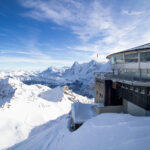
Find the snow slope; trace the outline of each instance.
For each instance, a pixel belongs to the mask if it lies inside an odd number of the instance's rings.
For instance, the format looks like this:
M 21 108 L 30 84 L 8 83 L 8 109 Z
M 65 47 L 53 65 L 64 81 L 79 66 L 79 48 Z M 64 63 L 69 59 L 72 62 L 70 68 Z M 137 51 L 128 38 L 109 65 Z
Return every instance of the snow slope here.
M 29 136 L 30 131 L 35 127 L 42 124 L 47 122 L 48 121 L 53 120 L 61 116 L 70 112 L 71 108 L 71 104 L 78 101 L 86 103 L 91 103 L 91 100 L 90 100 L 85 97 L 83 97 L 74 93 L 70 90 L 65 87 L 64 88 L 58 87 L 54 89 L 49 89 L 51 88 L 41 85 L 26 85 L 21 82 L 18 80 L 10 78 L 0 80 L 0 121 L 1 119 L 0 126 L 0 149 L 2 149 L 8 147 L 17 143 L 25 139 Z
M 150 150 L 150 117 L 138 117 L 132 116 L 128 114 L 114 114 L 108 113 L 102 114 L 89 120 L 82 125 L 79 129 L 71 133 L 68 129 L 69 118 L 67 114 L 59 118 L 54 121 L 49 122 L 41 126 L 37 127 L 32 130 L 28 139 L 10 148 L 9 150 L 30 150 L 28 149 L 37 150 L 84 150 L 82 149 L 91 150 L 101 150 L 99 149 L 106 150 Z
M 19 80 L 29 80 L 33 78 L 38 74 L 39 74 L 39 71 L 29 71 L 31 72 L 25 71 L 16 71 L 4 72 L 0 71 L 0 79 L 11 78 L 15 78 Z

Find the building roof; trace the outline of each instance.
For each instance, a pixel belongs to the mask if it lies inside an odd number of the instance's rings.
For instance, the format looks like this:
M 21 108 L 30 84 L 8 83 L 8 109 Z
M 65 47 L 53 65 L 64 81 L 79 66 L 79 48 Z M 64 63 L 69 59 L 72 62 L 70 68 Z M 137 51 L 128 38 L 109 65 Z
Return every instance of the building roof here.
M 132 48 L 125 50 L 115 53 L 108 55 L 107 58 L 109 58 L 114 55 L 128 52 L 132 51 L 136 51 L 143 50 L 150 49 L 150 43 L 148 43 L 143 45 L 142 45 Z
M 97 104 L 84 104 L 79 102 L 75 103 L 73 103 L 72 106 L 72 118 L 74 123 L 77 124 L 81 124 L 88 120 L 89 119 L 90 119 L 95 116 L 98 115 L 98 114 L 94 108 L 95 107 L 93 106 Z

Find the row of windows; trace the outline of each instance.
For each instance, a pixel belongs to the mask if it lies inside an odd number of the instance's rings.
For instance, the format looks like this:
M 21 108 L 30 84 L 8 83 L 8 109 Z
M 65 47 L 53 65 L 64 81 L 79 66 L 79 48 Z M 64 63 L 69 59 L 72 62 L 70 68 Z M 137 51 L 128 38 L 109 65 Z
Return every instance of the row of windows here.
M 111 60 L 111 64 L 113 64 L 118 63 L 116 64 L 124 63 L 124 61 L 128 63 L 133 62 L 138 62 L 138 53 L 133 53 L 129 54 L 119 55 L 115 57 L 111 57 L 110 62 Z M 150 52 L 141 52 L 140 55 L 140 61 L 142 62 L 146 62 L 150 61 Z
M 114 75 L 123 75 L 125 77 L 130 77 L 130 78 L 134 77 L 149 78 L 150 76 L 150 69 L 139 69 L 141 70 L 137 69 L 131 69 L 122 68 L 118 69 L 114 69 L 113 71 Z
M 138 53 L 133 53 L 131 54 L 126 54 L 124 55 L 125 59 L 125 62 L 138 62 Z
M 150 95 L 150 91 L 145 92 L 147 91 L 143 88 L 135 87 L 127 85 L 121 85 L 121 89 L 122 88 L 133 91 L 137 93 L 145 94 Z

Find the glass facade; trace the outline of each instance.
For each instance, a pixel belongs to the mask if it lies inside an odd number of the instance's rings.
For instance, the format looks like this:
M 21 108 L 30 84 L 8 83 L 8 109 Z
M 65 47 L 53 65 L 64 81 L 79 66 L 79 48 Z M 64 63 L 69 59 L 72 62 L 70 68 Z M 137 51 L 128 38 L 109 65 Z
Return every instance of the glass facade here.
M 124 58 L 125 56 L 125 62 L 129 62 L 127 63 L 134 62 L 138 62 L 138 53 L 133 53 L 129 54 L 125 54 Z
M 125 62 L 124 61 L 124 59 L 123 55 L 119 55 L 115 57 L 115 61 L 117 64 Z
M 144 52 L 136 53 L 124 54 L 112 57 L 110 59 L 111 64 L 121 64 L 125 62 L 126 63 L 137 63 L 138 61 L 138 57 L 139 59 L 139 61 L 142 62 L 150 62 L 150 51 L 148 52 Z
M 146 81 L 148 79 L 150 79 L 150 50 L 146 51 L 147 50 L 139 50 L 141 51 L 126 52 L 120 53 L 113 55 L 114 56 L 110 58 L 111 64 L 113 64 L 112 66 L 113 74 L 116 75 L 120 76 L 122 78 L 126 77 L 124 78 L 131 80 L 140 80 L 142 79 Z M 146 63 L 141 63 L 144 62 Z
M 115 57 L 111 57 L 110 60 L 111 64 L 119 64 L 124 62 L 124 58 L 123 55 L 119 55 Z
M 150 61 L 150 52 L 141 52 L 140 55 L 140 60 L 141 62 L 145 62 Z
M 115 64 L 115 58 L 113 57 L 112 56 L 110 60 L 111 64 Z

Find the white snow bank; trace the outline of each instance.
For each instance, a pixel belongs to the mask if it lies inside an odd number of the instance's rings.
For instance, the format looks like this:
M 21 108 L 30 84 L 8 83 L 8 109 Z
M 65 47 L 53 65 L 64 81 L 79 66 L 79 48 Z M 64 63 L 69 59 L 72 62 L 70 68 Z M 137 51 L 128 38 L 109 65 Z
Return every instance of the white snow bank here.
M 75 132 L 74 132 L 65 138 L 60 146 L 62 149 L 69 150 L 69 149 L 74 150 L 78 149 L 79 150 L 83 149 L 90 150 L 100 150 L 98 149 L 107 150 L 149 150 L 150 148 L 150 125 L 149 127 L 150 121 L 150 117 L 136 117 L 126 114 L 102 114 L 88 121 Z M 69 144 L 72 140 L 72 143 L 67 145 L 68 142 Z
M 18 144 L 8 150 L 31 150 L 29 149 L 36 150 L 47 150 L 51 147 L 55 147 L 53 150 L 55 150 L 56 147 L 58 148 L 59 148 L 59 145 L 62 141 L 64 137 L 70 134 L 70 131 L 68 129 L 68 115 L 63 115 L 63 116 L 53 121 L 49 121 L 49 122 L 41 126 L 37 127 L 31 131 L 30 135 L 27 140 L 24 141 L 19 144 Z
M 85 97 L 80 96 L 76 94 L 69 90 L 66 91 L 66 90 L 59 88 L 52 90 L 48 87 L 40 85 L 26 85 L 19 81 L 14 79 L 7 79 L 3 80 L 0 80 L 0 103 L 4 104 L 0 106 L 0 149 L 3 149 L 11 146 L 26 139 L 29 135 L 30 131 L 37 126 L 47 122 L 48 121 L 56 119 L 61 116 L 70 112 L 72 103 L 74 98 L 80 100 L 80 102 L 87 102 L 91 101 L 89 100 Z M 49 91 L 47 96 L 51 98 L 49 101 L 43 97 L 43 98 L 38 96 L 46 92 Z M 58 97 L 62 100 L 60 101 L 55 102 Z M 65 91 L 63 93 L 63 95 L 61 91 Z
M 30 132 L 33 133 L 28 139 L 21 143 L 14 146 L 9 150 L 30 150 L 28 149 L 37 150 L 61 150 L 59 149 L 66 150 L 84 150 L 82 149 L 91 150 L 101 150 L 99 149 L 106 150 L 150 150 L 150 117 L 136 117 L 126 114 L 110 114 L 102 114 L 85 122 L 79 129 L 74 132 L 69 132 L 67 127 L 68 123 L 68 119 L 64 116 L 52 122 L 46 124 Z
M 95 105 L 93 104 L 85 104 L 78 102 L 77 103 L 73 103 L 72 106 L 72 113 L 73 121 L 75 124 L 79 124 L 83 123 L 89 119 L 90 119 L 95 116 L 99 114 L 96 112 L 96 111 L 93 106 Z
M 49 90 L 44 92 L 39 95 L 40 97 L 45 99 L 49 101 L 57 102 L 61 100 L 62 100 L 64 90 L 63 92 L 63 88 L 58 86 L 59 87 L 53 88 L 55 89 Z

